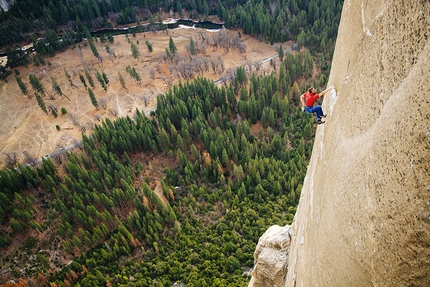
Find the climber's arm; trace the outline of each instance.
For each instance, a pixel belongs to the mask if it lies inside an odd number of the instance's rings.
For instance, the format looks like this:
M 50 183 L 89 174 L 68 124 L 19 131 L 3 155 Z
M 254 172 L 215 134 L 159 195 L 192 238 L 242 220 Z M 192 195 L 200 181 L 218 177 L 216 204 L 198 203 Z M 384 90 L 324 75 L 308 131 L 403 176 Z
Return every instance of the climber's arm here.
M 331 86 L 330 87 L 326 89 L 319 94 L 320 97 L 324 96 L 324 94 L 325 94 L 331 89 L 335 87 Z

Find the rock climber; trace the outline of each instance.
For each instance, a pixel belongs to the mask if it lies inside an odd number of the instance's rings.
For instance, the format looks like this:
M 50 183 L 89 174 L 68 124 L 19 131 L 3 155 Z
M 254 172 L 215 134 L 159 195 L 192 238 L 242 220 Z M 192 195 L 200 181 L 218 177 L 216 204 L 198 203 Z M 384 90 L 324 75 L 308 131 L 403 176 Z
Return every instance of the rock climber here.
M 319 105 L 314 106 L 315 103 L 317 99 L 321 97 L 326 93 L 332 88 L 332 86 L 318 94 L 316 93 L 316 89 L 312 87 L 308 89 L 307 93 L 302 94 L 300 98 L 302 105 L 302 110 L 307 113 L 315 113 L 316 117 L 316 123 L 321 124 L 325 122 L 321 120 L 327 116 L 323 113 L 322 107 Z

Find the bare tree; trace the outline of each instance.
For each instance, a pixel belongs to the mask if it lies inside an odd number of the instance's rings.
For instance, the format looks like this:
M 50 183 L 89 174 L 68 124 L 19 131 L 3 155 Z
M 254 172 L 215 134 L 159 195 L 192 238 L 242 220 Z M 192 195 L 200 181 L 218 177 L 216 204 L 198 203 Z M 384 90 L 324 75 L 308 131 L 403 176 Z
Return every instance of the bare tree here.
M 80 125 L 78 120 L 78 116 L 75 114 L 70 114 L 70 119 L 71 119 L 73 124 L 75 125 L 73 126 L 78 126 Z
M 166 82 L 167 77 L 165 75 L 161 75 L 160 78 L 165 84 Z
M 277 64 L 275 60 L 273 60 L 272 63 L 273 68 L 276 73 L 276 70 Z
M 218 54 L 217 58 L 219 62 L 221 67 L 221 71 L 219 73 L 225 72 L 224 71 L 225 69 L 224 62 L 221 56 L 219 55 Z
M 246 69 L 248 70 L 248 74 L 249 74 L 253 67 L 253 62 L 250 60 L 246 60 Z
M 83 58 L 82 51 L 81 47 L 79 45 L 77 49 L 75 49 L 75 50 L 83 65 L 83 66 L 87 66 Z
M 172 85 L 173 81 L 173 77 L 169 77 L 166 82 L 169 87 Z
M 114 109 L 110 109 L 109 111 L 113 116 L 117 117 L 118 113 L 118 111 L 117 110 L 113 108 Z
M 95 121 L 99 122 L 101 117 L 99 114 L 94 114 L 93 117 Z
M 50 99 L 51 100 L 55 100 L 55 94 L 50 92 L 47 92 L 49 100 Z
M 17 154 L 16 152 L 4 152 L 5 158 L 4 160 L 5 164 L 11 167 L 15 167 L 17 164 L 18 163 Z
M 98 101 L 99 105 L 105 110 L 107 109 L 107 100 L 104 98 L 100 98 Z
M 219 63 L 218 59 L 211 59 L 211 62 L 210 63 L 213 73 L 216 74 L 218 70 Z
M 82 133 L 86 133 L 86 126 L 84 125 L 79 125 L 80 132 Z
M 83 142 L 80 140 L 76 138 L 75 139 L 74 137 L 73 142 L 74 147 L 76 147 L 80 149 L 82 152 L 83 148 Z
M 185 61 L 181 62 L 177 65 L 176 69 L 185 80 L 190 80 L 194 75 L 193 66 L 190 64 L 192 63 L 184 62 Z
M 246 51 L 246 45 L 244 43 L 240 43 L 238 47 L 240 53 L 245 53 Z
M 142 97 L 141 95 L 141 100 L 144 102 L 145 108 L 148 104 L 148 96 L 147 95 L 143 95 Z
M 151 68 L 149 71 L 150 77 L 153 81 L 155 77 L 155 71 Z
M 226 73 L 226 78 L 232 82 L 233 83 L 236 76 L 236 73 L 237 69 L 233 67 L 231 67 L 227 69 L 225 75 Z
M 231 46 L 235 48 L 238 48 L 240 44 L 240 37 L 239 39 L 238 35 L 234 36 L 231 40 Z
M 86 126 L 89 128 L 87 129 L 94 130 L 94 128 L 95 126 L 93 121 L 88 121 L 86 124 Z
M 58 112 L 58 110 L 56 106 L 52 104 L 49 104 L 48 107 L 51 111 L 54 110 L 56 111 L 54 112 Z
M 259 70 L 261 69 L 262 65 L 261 61 L 256 61 L 254 64 L 255 69 L 256 69 L 258 75 Z
M 51 154 L 51 158 L 56 162 L 58 163 L 56 164 L 62 164 L 64 159 L 64 155 L 65 155 L 64 149 L 59 150 L 61 151 L 57 151 Z
M 24 156 L 24 162 L 29 165 L 33 167 L 35 167 L 37 165 L 38 159 L 27 151 L 25 151 L 23 152 Z

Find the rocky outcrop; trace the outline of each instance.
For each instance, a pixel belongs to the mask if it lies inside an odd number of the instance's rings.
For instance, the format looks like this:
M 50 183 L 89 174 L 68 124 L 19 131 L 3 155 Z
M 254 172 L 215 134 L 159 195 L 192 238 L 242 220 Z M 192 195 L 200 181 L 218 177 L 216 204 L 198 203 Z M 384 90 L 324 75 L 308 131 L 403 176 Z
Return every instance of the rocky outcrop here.
M 289 252 L 289 263 L 285 286 L 430 286 L 430 42 L 430 2 L 426 0 L 405 1 L 401 0 L 345 0 L 329 81 L 336 89 L 324 97 L 323 108 L 328 115 L 326 124 L 318 126 L 311 160 L 305 180 L 297 212 L 292 227 L 294 231 Z
M 290 245 L 290 239 L 292 232 L 289 225 L 282 227 L 276 225 L 269 228 L 260 238 L 254 255 L 254 269 L 252 273 L 252 280 L 249 286 L 262 286 L 266 287 L 283 286 L 288 265 L 288 252 Z
M 15 1 L 13 0 L 0 0 L 0 4 L 1 8 L 5 11 L 8 11 L 10 7 Z

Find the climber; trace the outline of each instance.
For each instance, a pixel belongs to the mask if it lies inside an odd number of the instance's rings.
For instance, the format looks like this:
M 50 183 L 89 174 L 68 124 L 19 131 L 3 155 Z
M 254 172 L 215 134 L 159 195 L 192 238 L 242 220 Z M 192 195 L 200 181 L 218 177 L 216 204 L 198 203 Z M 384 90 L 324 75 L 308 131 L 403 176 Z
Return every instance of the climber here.
M 323 113 L 322 107 L 318 105 L 314 106 L 314 104 L 318 98 L 322 97 L 322 96 L 330 90 L 330 89 L 334 87 L 332 86 L 318 94 L 316 93 L 316 89 L 312 87 L 307 90 L 309 91 L 301 95 L 300 99 L 302 104 L 302 111 L 306 112 L 307 113 L 315 113 L 316 115 L 316 124 L 321 124 L 325 122 L 321 120 L 327 116 Z

